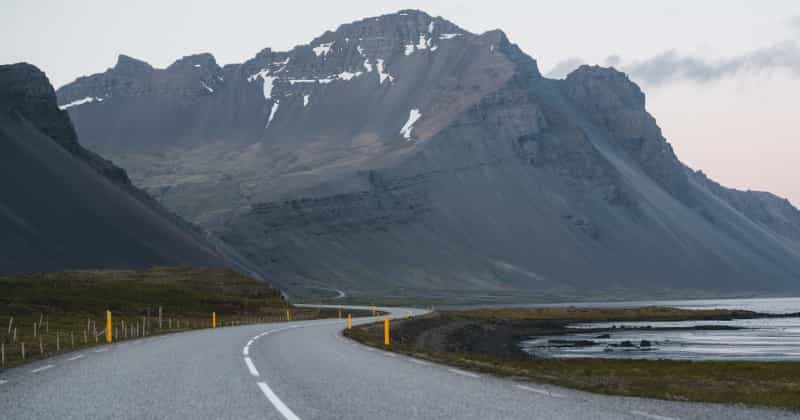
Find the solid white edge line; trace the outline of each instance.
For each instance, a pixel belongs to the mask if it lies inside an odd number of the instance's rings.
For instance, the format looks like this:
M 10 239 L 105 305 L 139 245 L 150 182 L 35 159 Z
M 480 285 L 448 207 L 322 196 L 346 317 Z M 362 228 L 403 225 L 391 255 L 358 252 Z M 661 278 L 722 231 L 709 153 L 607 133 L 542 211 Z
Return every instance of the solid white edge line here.
M 55 366 L 53 365 L 46 365 L 39 368 L 32 370 L 31 373 L 38 373 L 40 372 L 51 368 Z
M 655 420 L 680 420 L 677 418 L 657 415 L 637 410 L 632 410 L 631 414 Z
M 480 375 L 473 373 L 453 368 L 449 368 L 448 370 L 453 373 L 458 374 L 464 376 L 475 378 L 479 378 L 481 376 Z
M 259 373 L 254 365 L 252 361 L 249 357 L 244 357 L 244 361 L 247 366 L 248 369 L 252 376 L 258 377 Z
M 80 359 L 84 357 L 84 355 L 83 354 L 79 354 L 77 355 L 67 359 L 67 361 L 72 361 Z
M 529 386 L 521 385 L 515 385 L 515 387 L 531 392 L 539 394 L 556 398 L 562 398 L 565 396 L 560 394 L 556 393 L 553 393 L 545 389 L 538 388 L 534 388 Z
M 108 350 L 108 348 L 100 348 L 102 349 L 98 349 L 94 350 L 95 353 L 99 353 L 104 352 Z
M 0 380 L 0 385 L 2 385 L 8 382 L 7 380 Z
M 431 364 L 431 363 L 417 359 L 413 358 L 410 358 L 410 361 L 417 364 L 425 366 L 430 366 Z
M 285 404 L 272 390 L 265 382 L 258 382 L 257 384 L 267 398 L 272 404 L 283 416 L 287 420 L 300 420 L 300 418 L 293 413 Z
M 243 349 L 243 356 L 248 356 L 249 354 L 249 346 L 245 346 Z

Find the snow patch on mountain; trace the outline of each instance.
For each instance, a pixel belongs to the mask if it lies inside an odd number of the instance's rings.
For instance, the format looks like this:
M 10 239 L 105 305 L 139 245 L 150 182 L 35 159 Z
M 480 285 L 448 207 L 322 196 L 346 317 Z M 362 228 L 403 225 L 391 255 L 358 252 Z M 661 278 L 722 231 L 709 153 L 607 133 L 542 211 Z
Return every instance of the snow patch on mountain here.
M 420 34 L 418 43 L 416 47 L 417 49 L 422 50 L 428 49 L 429 46 L 430 48 L 431 40 L 427 38 L 426 38 L 424 34 Z
M 252 82 L 260 77 L 263 81 L 263 92 L 264 98 L 268 100 L 271 99 L 274 82 L 278 78 L 274 76 L 269 76 L 270 70 L 268 69 L 263 69 L 258 72 L 249 76 L 247 79 L 248 82 Z
M 81 99 L 73 101 L 59 107 L 62 111 L 70 108 L 76 106 L 94 102 L 102 102 L 104 98 L 96 97 L 86 97 Z
M 377 70 L 379 75 L 380 84 L 383 84 L 384 81 L 388 79 L 390 83 L 394 82 L 395 78 L 392 75 L 385 71 L 384 59 L 378 59 L 376 63 Z
M 268 121 L 266 125 L 266 128 L 268 128 L 272 122 L 279 107 L 280 101 L 276 100 L 272 106 L 269 117 L 268 116 Z
M 201 83 L 202 87 L 206 89 L 209 93 L 213 93 L 214 91 L 214 89 L 207 85 L 205 82 L 201 81 Z
M 310 99 L 311 94 L 304 94 L 303 99 L 303 106 L 306 107 L 308 106 Z
M 400 133 L 405 139 L 410 140 L 412 136 L 412 132 L 414 128 L 414 125 L 419 119 L 422 115 L 419 110 L 415 108 L 410 110 L 408 119 L 404 126 L 401 128 Z
M 337 75 L 339 79 L 348 81 L 363 74 L 363 72 L 356 72 L 354 73 L 352 72 L 345 71 Z
M 463 35 L 464 34 L 454 33 L 447 33 L 445 34 L 441 34 L 439 37 L 439 39 L 444 40 L 449 40 Z
M 329 42 L 331 43 L 322 43 L 318 46 L 313 48 L 314 53 L 318 57 L 327 55 L 330 51 L 331 47 L 333 46 L 334 42 Z

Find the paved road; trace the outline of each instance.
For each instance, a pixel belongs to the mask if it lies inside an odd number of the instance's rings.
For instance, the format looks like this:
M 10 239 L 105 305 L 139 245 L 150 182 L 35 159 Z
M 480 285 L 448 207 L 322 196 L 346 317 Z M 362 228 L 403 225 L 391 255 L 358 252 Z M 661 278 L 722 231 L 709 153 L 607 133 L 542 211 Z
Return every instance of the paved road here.
M 234 327 L 189 332 L 116 344 L 61 356 L 0 373 L 0 418 L 13 419 L 427 419 L 727 419 L 799 418 L 796 413 L 708 404 L 692 404 L 595 395 L 546 385 L 513 381 L 465 372 L 365 347 L 340 336 L 344 320 L 324 320 Z M 395 318 L 422 312 L 414 309 L 389 309 Z

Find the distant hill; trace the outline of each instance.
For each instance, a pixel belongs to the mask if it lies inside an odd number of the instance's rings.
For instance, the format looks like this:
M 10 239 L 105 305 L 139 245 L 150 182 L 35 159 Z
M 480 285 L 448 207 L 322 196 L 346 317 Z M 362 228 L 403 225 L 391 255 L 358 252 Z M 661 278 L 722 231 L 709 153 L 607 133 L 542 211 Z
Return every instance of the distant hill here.
M 535 61 L 498 30 L 475 35 L 444 19 L 411 9 L 345 24 L 285 53 L 266 49 L 244 63 L 220 66 L 209 53 L 184 57 L 163 70 L 124 55 L 106 72 L 80 78 L 58 90 L 59 104 L 69 112 L 88 147 L 112 157 L 132 173 L 133 181 L 174 211 L 223 237 L 289 290 L 302 293 L 310 288 L 339 288 L 351 295 L 511 294 L 521 291 L 583 296 L 600 289 L 613 298 L 632 291 L 646 295 L 684 291 L 690 294 L 793 293 L 800 291 L 800 212 L 787 201 L 768 193 L 730 190 L 682 164 L 645 107 L 645 94 L 626 75 L 611 68 L 583 66 L 561 81 L 542 77 Z
M 203 233 L 163 208 L 154 200 L 131 184 L 125 171 L 80 145 L 68 114 L 57 107 L 55 91 L 44 74 L 34 66 L 26 64 L 0 65 L 0 233 L 0 274 L 57 271 L 66 269 L 103 268 L 143 268 L 159 265 L 182 265 L 240 267 L 238 263 L 217 251 L 204 237 Z

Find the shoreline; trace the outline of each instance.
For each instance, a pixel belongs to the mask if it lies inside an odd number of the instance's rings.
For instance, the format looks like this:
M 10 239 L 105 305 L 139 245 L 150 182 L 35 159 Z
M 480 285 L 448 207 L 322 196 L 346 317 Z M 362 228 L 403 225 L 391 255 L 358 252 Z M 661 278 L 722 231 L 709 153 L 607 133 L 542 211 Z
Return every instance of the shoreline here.
M 726 311 L 714 310 L 696 311 L 660 308 L 615 309 L 539 308 L 440 312 L 411 320 L 395 321 L 391 330 L 392 345 L 382 345 L 382 325 L 372 324 L 356 327 L 343 335 L 367 345 L 460 368 L 501 376 L 507 376 L 603 394 L 644 397 L 668 400 L 742 404 L 786 408 L 800 411 L 800 361 L 710 361 L 629 359 L 625 358 L 537 357 L 524 352 L 518 344 L 521 338 L 539 335 L 566 335 L 575 332 L 567 326 L 574 323 L 611 322 L 751 319 L 766 318 L 788 318 L 798 314 L 773 315 L 746 311 Z

